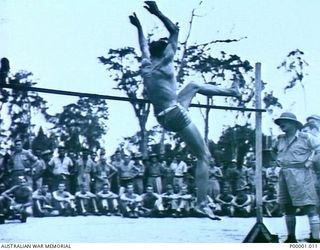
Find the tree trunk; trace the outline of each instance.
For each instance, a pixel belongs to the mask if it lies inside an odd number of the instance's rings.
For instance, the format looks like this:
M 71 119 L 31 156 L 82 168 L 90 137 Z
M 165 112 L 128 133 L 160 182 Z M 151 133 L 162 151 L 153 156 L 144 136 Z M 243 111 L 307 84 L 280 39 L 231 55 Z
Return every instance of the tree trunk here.
M 165 143 L 164 145 L 165 136 L 166 132 L 165 129 L 162 128 L 161 138 L 160 143 L 160 154 L 164 154 L 165 152 Z
M 207 145 L 208 145 L 208 141 L 209 127 L 209 117 L 210 109 L 208 108 L 206 108 L 205 121 L 204 139 Z M 211 98 L 209 97 L 207 97 L 207 105 L 210 105 Z
M 141 127 L 141 138 L 139 151 L 140 151 L 144 159 L 145 158 L 148 156 L 148 135 L 146 130 L 145 127 Z

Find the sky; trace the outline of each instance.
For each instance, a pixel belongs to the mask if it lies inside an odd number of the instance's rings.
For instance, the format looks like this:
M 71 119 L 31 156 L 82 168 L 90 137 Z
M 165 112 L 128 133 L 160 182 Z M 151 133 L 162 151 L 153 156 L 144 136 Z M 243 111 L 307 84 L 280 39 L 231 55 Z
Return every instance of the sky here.
M 158 25 L 162 36 L 167 34 L 158 19 L 151 15 L 143 7 L 143 1 L 127 0 L 44 0 L 0 0 L 0 57 L 6 57 L 10 59 L 12 73 L 26 69 L 34 74 L 33 79 L 38 82 L 38 87 L 112 95 L 125 96 L 121 92 L 111 89 L 116 85 L 109 77 L 103 65 L 96 58 L 107 54 L 108 50 L 129 46 L 138 48 L 136 29 L 129 23 L 128 16 L 136 11 L 146 33 Z M 217 54 L 222 50 L 230 54 L 237 54 L 243 59 L 247 59 L 253 66 L 257 61 L 262 63 L 262 80 L 268 83 L 267 90 L 273 90 L 283 105 L 283 110 L 277 110 L 273 117 L 279 116 L 281 112 L 288 111 L 294 112 L 303 123 L 308 115 L 320 113 L 318 93 L 320 58 L 318 25 L 320 22 L 318 12 L 320 5 L 319 0 L 270 0 L 266 1 L 250 0 L 204 0 L 196 12 L 201 16 L 195 18 L 189 44 L 201 43 L 219 39 L 246 38 L 236 43 L 215 45 L 215 50 Z M 130 104 L 108 100 L 109 111 L 108 132 L 104 139 L 107 152 L 111 154 L 123 137 L 133 135 L 138 129 L 138 124 Z M 299 85 L 285 94 L 283 88 L 291 77 L 276 68 L 291 50 L 300 49 L 305 53 L 304 58 L 310 65 L 306 70 L 309 75 L 304 79 L 305 95 Z M 185 40 L 192 9 L 198 6 L 199 0 L 157 0 L 160 10 L 180 26 L 180 42 Z M 209 137 L 217 141 L 225 125 L 234 125 L 236 112 L 213 110 L 210 119 L 210 133 Z M 63 106 L 76 101 L 77 98 L 44 94 L 40 94 L 48 101 L 50 113 L 60 112 Z M 265 133 L 280 133 L 272 121 L 272 117 L 263 113 L 263 128 Z M 199 110 L 193 108 L 189 112 L 201 131 L 203 131 L 203 122 Z M 146 128 L 150 128 L 157 123 L 151 115 Z

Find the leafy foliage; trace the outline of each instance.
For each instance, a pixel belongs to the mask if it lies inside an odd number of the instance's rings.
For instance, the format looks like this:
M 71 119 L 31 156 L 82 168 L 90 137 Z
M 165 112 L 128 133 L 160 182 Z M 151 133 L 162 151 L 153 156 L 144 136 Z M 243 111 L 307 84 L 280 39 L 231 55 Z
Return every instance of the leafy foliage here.
M 135 115 L 138 119 L 139 124 L 140 128 L 140 151 L 145 155 L 147 154 L 147 150 L 148 136 L 146 129 L 146 124 L 150 111 L 150 103 L 136 102 L 133 99 L 142 98 L 146 98 L 146 94 L 143 86 L 139 68 L 138 67 L 141 58 L 137 56 L 137 55 L 133 47 L 126 47 L 125 48 L 115 49 L 110 49 L 106 57 L 98 57 L 101 63 L 105 65 L 110 77 L 117 83 L 115 89 L 125 92 L 124 93 L 133 100 L 130 102 L 134 110 Z
M 107 132 L 107 122 L 109 114 L 107 104 L 105 100 L 85 97 L 81 97 L 77 102 L 64 106 L 62 112 L 55 115 L 49 120 L 55 125 L 52 130 L 55 134 L 59 136 L 59 140 L 64 142 L 67 149 L 75 151 L 81 149 L 82 146 L 92 150 L 100 147 L 99 139 Z
M 30 138 L 32 138 L 34 125 L 31 120 L 32 113 L 40 112 L 46 116 L 47 114 L 47 102 L 35 92 L 29 91 L 29 92 L 17 90 L 7 90 L 1 89 L 1 96 L 0 96 L 2 104 L 5 104 L 7 112 L 4 116 L 8 116 L 9 120 L 9 130 L 4 137 L 8 141 L 17 137 L 21 137 L 26 148 L 30 147 Z M 19 71 L 10 79 L 10 83 L 17 84 L 29 87 L 38 84 L 31 79 L 33 74 L 31 72 L 23 71 Z M 4 112 L 3 105 L 1 105 L 1 112 Z
M 32 142 L 32 143 L 31 147 L 33 152 L 35 152 L 37 150 L 43 151 L 47 150 L 51 150 L 53 151 L 55 147 L 55 144 L 53 140 L 45 134 L 41 126 L 37 134 L 37 135 Z
M 298 84 L 300 83 L 303 88 L 304 88 L 303 82 L 302 81 L 307 74 L 305 72 L 305 67 L 309 66 L 309 65 L 306 60 L 303 59 L 304 53 L 304 52 L 298 49 L 295 50 L 290 52 L 289 52 L 285 59 L 277 68 L 277 69 L 281 69 L 288 73 L 290 73 L 292 76 L 288 83 L 284 88 L 285 91 L 294 87 Z

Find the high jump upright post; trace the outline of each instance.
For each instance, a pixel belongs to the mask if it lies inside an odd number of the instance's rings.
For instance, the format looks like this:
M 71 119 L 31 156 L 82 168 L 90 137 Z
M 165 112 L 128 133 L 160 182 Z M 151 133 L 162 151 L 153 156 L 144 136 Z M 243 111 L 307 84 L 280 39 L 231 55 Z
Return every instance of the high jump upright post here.
M 262 112 L 255 112 L 255 148 L 256 168 L 255 177 L 256 199 L 256 223 L 246 237 L 243 242 L 246 243 L 274 243 L 279 241 L 277 235 L 272 235 L 263 223 L 263 203 L 262 198 L 263 194 L 262 175 Z M 262 90 L 261 75 L 261 63 L 255 63 L 255 109 L 261 109 L 261 94 Z

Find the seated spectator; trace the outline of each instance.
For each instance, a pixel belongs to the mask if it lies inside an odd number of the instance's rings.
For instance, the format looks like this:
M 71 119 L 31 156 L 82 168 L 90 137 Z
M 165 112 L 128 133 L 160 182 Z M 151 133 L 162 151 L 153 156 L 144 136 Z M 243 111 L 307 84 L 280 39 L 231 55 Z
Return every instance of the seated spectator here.
M 116 194 L 110 191 L 110 185 L 106 183 L 105 185 L 104 183 L 102 190 L 97 193 L 98 207 L 99 205 L 100 211 L 101 213 L 106 215 L 109 216 L 113 213 L 116 215 L 119 215 L 119 205 L 118 200 L 119 196 Z
M 9 210 L 10 212 L 15 213 L 19 213 L 23 216 L 27 217 L 27 216 L 32 214 L 32 190 L 30 186 L 28 186 L 27 180 L 23 177 L 25 176 L 20 176 L 19 179 L 20 183 L 3 192 L 2 195 L 6 199 L 8 200 Z
M 236 195 L 231 202 L 231 216 L 240 217 L 248 217 L 251 215 L 252 209 L 252 196 L 248 194 L 247 193 L 247 187 L 243 186 L 245 187 L 241 187 L 236 190 Z
M 92 214 L 99 215 L 99 213 L 96 201 L 96 195 L 95 195 L 89 191 L 89 188 L 87 184 L 81 184 L 80 187 L 80 191 L 76 192 L 75 196 L 76 200 L 76 206 L 78 214 L 81 215 L 88 216 L 86 215 Z
M 217 207 L 216 210 L 216 214 L 220 216 L 231 216 L 231 202 L 234 198 L 234 197 L 231 193 L 230 187 L 226 186 L 222 188 L 222 193 L 216 197 L 216 203 Z
M 60 183 L 58 186 L 58 190 L 57 190 L 52 193 L 53 197 L 54 207 L 57 211 L 58 210 L 59 215 L 67 216 L 72 215 L 72 216 L 76 216 L 76 211 L 75 198 L 72 194 L 65 190 L 66 188 L 65 184 L 64 183 Z
M 166 192 L 161 195 L 164 209 L 165 214 L 168 215 L 176 216 L 176 211 L 178 207 L 178 201 L 179 195 L 176 193 L 174 193 L 174 190 L 171 184 L 168 184 L 166 187 Z
M 122 213 L 124 217 L 134 218 L 138 218 L 139 216 L 139 209 L 141 205 L 141 202 L 142 200 L 140 195 L 134 193 L 134 188 L 133 184 L 128 184 L 126 189 L 124 193 L 120 196 L 120 200 L 122 209 Z
M 193 203 L 194 197 L 193 198 L 192 194 L 188 193 L 188 187 L 185 185 L 183 185 L 178 196 L 178 206 L 177 210 L 178 216 L 188 216 L 190 215 L 190 211 L 193 207 Z
M 141 206 L 140 210 L 142 211 L 142 215 L 146 217 L 154 217 L 161 216 L 163 213 L 164 207 L 163 209 L 162 199 L 160 195 L 154 192 L 153 188 L 151 185 L 147 185 L 146 189 L 146 193 L 142 194 L 141 197 L 142 199 Z
M 33 202 L 33 215 L 36 217 L 41 217 L 53 215 L 58 215 L 53 213 L 52 198 L 52 194 L 48 191 L 49 189 L 48 185 L 44 184 L 40 187 L 40 188 L 33 192 L 32 196 Z
M 277 202 L 277 197 L 276 190 L 273 186 L 269 186 L 266 193 L 262 198 L 263 203 L 263 207 L 264 215 L 270 217 L 277 217 L 282 216 L 279 205 Z

